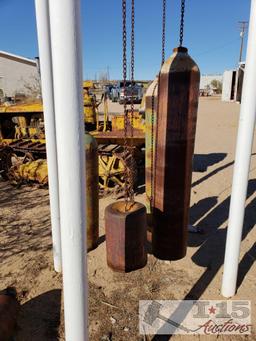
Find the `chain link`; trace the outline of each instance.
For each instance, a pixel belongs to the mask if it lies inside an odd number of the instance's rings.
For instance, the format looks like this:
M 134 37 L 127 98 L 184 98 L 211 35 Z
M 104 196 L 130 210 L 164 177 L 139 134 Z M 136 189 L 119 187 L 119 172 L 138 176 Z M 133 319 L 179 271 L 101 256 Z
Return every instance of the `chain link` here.
M 124 101 L 124 154 L 126 155 L 128 148 L 127 134 L 128 118 L 126 99 L 126 90 L 127 70 L 127 41 L 126 20 L 126 0 L 122 0 L 122 10 L 123 30 L 123 38 L 122 36 L 123 44 L 123 81 Z M 127 205 L 128 199 L 128 187 L 129 187 L 127 174 L 128 172 L 126 162 L 124 166 L 125 180 L 124 178 L 125 184 L 124 183 L 125 201 Z
M 180 47 L 181 47 L 183 43 L 184 27 L 184 23 L 185 7 L 185 0 L 181 0 L 181 11 L 180 26 Z
M 132 88 L 131 95 L 131 141 L 133 141 L 134 133 L 134 91 L 135 83 L 134 79 L 135 59 L 135 0 L 131 0 L 131 90 Z M 131 147 L 131 158 L 132 156 L 131 163 L 130 185 L 130 200 L 133 204 L 134 202 L 134 190 L 136 179 L 136 163 L 134 153 L 134 149 L 132 145 Z
M 128 211 L 134 203 L 134 188 L 136 173 L 136 164 L 134 156 L 134 150 L 133 146 L 128 146 L 128 135 L 129 117 L 129 113 L 127 109 L 127 29 L 126 25 L 127 7 L 126 0 L 122 0 L 123 27 L 123 77 L 124 99 L 124 151 L 125 171 L 124 169 L 125 177 L 125 196 L 126 210 Z M 131 142 L 134 134 L 133 130 L 134 110 L 134 100 L 133 96 L 134 82 L 134 69 L 135 59 L 134 55 L 135 45 L 135 34 L 134 30 L 135 24 L 135 0 L 130 0 L 132 1 L 131 16 L 131 87 L 132 91 L 131 98 L 131 116 L 130 122 Z M 129 207 L 128 204 L 132 204 Z
M 163 4 L 162 21 L 162 65 L 164 64 L 165 60 L 165 48 L 166 32 L 166 0 L 163 0 Z
M 133 98 L 134 92 L 134 85 L 135 85 L 134 81 L 134 77 L 135 57 L 135 34 L 134 30 L 135 26 L 135 7 L 134 0 L 132 0 L 131 17 L 131 90 L 132 88 L 131 95 L 131 137 L 133 137 L 134 116 L 134 96 Z
M 156 141 L 154 141 L 155 133 L 155 102 L 155 92 L 158 86 L 158 81 L 157 81 L 153 89 L 151 100 L 151 160 L 150 169 L 151 167 L 150 174 L 151 192 L 150 199 L 150 203 L 151 211 L 153 207 L 154 193 L 154 175 L 155 171 L 154 167 L 155 163 L 155 159 L 156 151 L 154 147 Z M 166 32 L 166 0 L 163 0 L 162 7 L 162 58 L 161 65 L 163 65 L 165 61 L 165 54 Z
M 154 164 L 155 164 L 154 160 L 155 156 L 154 149 L 155 140 L 154 142 L 155 130 L 155 92 L 158 86 L 158 81 L 157 81 L 153 89 L 151 100 L 151 160 L 150 169 L 151 167 L 150 173 L 151 193 L 150 198 L 150 202 L 151 210 L 153 207 L 154 185 Z M 161 64 L 163 65 L 165 61 L 165 54 L 166 32 L 166 0 L 163 0 L 162 7 L 162 59 Z

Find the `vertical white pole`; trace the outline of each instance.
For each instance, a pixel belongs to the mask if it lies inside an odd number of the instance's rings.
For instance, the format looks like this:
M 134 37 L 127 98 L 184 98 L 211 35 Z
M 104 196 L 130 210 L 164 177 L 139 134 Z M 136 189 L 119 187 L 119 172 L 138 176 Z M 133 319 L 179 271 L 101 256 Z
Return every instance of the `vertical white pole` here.
M 48 0 L 35 0 L 38 42 L 40 59 L 41 81 L 44 110 L 44 118 L 46 139 L 48 174 L 49 190 L 50 199 L 51 217 L 52 233 L 53 249 L 54 267 L 56 272 L 61 272 L 62 267 L 61 262 L 61 247 L 60 224 L 59 201 L 58 171 L 57 160 L 56 134 L 55 129 L 54 97 L 53 90 L 52 64 L 50 36 L 50 29 Z
M 239 259 L 240 247 L 243 226 L 247 189 L 254 132 L 256 111 L 256 97 L 255 93 L 256 85 L 256 45 L 255 41 L 256 33 L 256 0 L 251 0 L 251 12 L 249 28 L 247 54 L 244 80 L 240 116 L 236 152 L 231 199 L 229 217 L 229 222 L 226 245 L 222 289 L 221 291 L 223 296 L 230 297 L 234 295 L 236 291 L 236 285 Z
M 84 139 L 82 86 L 82 62 L 80 16 L 80 0 L 53 0 L 49 1 L 51 32 L 51 39 L 53 66 L 54 92 L 56 124 L 59 179 L 59 187 L 61 222 L 62 261 L 63 273 L 64 306 L 65 322 L 65 341 L 83 341 L 88 340 L 87 333 L 87 278 L 86 263 L 85 188 L 85 162 Z

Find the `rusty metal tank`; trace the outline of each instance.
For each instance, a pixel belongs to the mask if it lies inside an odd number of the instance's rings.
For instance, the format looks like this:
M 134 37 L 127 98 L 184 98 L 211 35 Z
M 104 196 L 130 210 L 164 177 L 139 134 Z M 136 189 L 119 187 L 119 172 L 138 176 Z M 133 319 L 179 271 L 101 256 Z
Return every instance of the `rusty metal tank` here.
M 147 254 L 145 249 L 146 235 L 146 209 L 143 204 L 136 202 L 134 204 L 129 211 L 126 211 L 126 203 L 123 201 L 118 201 L 106 207 L 105 214 L 106 243 L 107 257 L 107 263 L 109 267 L 118 272 L 128 272 L 139 269 L 145 266 L 147 262 Z
M 20 305 L 17 299 L 16 289 L 10 287 L 0 292 L 0 340 L 3 341 L 10 341 L 14 334 Z
M 98 179 L 99 175 L 98 166 L 98 157 L 97 144 L 96 139 L 87 132 L 85 132 L 84 140 L 85 144 L 86 170 L 86 206 L 87 228 L 87 250 L 89 251 L 93 249 L 97 246 L 98 242 L 99 234 L 99 208 Z
M 179 47 L 174 50 L 172 55 L 163 65 L 159 76 L 158 99 L 158 108 L 156 142 L 155 187 L 153 217 L 154 215 L 152 245 L 153 253 L 157 258 L 165 260 L 175 260 L 183 258 L 186 254 L 188 221 L 190 200 L 191 181 L 192 173 L 192 161 L 194 150 L 199 92 L 200 72 L 198 67 L 189 55 L 187 49 L 183 47 Z

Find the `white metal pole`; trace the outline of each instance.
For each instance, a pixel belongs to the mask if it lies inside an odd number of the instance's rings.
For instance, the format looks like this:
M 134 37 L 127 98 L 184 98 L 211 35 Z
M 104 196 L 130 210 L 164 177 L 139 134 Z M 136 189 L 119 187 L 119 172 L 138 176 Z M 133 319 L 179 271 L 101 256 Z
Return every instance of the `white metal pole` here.
M 256 98 L 255 94 L 256 84 L 256 45 L 255 41 L 256 33 L 256 0 L 251 0 L 251 11 L 249 28 L 247 54 L 244 80 L 240 115 L 237 142 L 236 152 L 231 199 L 229 217 L 229 222 L 226 245 L 223 278 L 221 291 L 223 296 L 230 297 L 234 295 L 236 291 L 236 286 L 240 248 L 242 233 L 244 219 L 245 205 L 247 190 L 251 156 L 253 141 L 255 123 L 256 109 Z
M 55 0 L 49 2 L 51 31 L 51 39 L 53 66 L 54 92 L 56 123 L 59 179 L 59 187 L 61 222 L 62 258 L 63 276 L 65 331 L 65 341 L 83 341 L 88 340 L 87 331 L 87 276 L 86 265 L 85 186 L 85 161 L 84 138 L 82 83 L 82 62 L 80 16 L 80 0 Z
M 51 215 L 52 235 L 53 249 L 54 267 L 55 271 L 60 272 L 62 268 L 61 255 L 60 217 L 59 208 L 59 193 L 58 176 L 57 155 L 56 138 L 54 104 L 53 83 L 52 68 L 51 47 L 50 38 L 50 29 L 48 0 L 35 0 L 38 42 L 40 59 L 41 81 L 43 99 L 44 113 L 44 118 L 46 138 L 47 157 L 48 175 Z

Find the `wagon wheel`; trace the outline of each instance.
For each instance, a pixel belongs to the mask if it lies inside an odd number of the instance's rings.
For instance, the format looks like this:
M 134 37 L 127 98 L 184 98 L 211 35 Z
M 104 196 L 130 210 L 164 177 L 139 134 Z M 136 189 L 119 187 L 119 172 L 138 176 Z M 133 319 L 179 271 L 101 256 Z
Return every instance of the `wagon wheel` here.
M 104 194 L 111 193 L 122 190 L 124 186 L 124 174 L 125 166 L 122 159 L 120 159 L 117 155 L 113 154 L 114 155 L 99 155 L 99 181 L 100 191 Z

